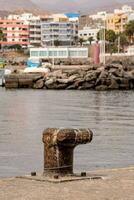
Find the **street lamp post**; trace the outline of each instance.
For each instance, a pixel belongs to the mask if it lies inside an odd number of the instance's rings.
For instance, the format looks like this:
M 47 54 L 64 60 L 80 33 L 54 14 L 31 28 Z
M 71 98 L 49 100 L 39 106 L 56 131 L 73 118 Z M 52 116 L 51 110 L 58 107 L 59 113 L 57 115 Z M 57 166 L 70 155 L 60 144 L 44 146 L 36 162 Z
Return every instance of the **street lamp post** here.
M 104 25 L 102 31 L 101 33 L 100 31 L 100 42 L 101 40 L 100 49 L 100 58 L 101 64 L 102 62 L 105 66 L 106 60 L 105 56 L 106 48 L 106 21 L 104 18 Z

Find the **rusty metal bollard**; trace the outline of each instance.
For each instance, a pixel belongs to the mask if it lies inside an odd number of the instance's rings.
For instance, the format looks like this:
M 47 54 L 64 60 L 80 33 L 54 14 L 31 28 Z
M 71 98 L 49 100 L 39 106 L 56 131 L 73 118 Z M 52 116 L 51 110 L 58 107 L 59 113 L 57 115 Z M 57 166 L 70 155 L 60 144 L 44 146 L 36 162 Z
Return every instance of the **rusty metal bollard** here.
M 92 131 L 89 129 L 64 129 L 52 128 L 48 128 L 43 132 L 44 152 L 44 174 L 49 174 L 47 175 L 54 174 L 64 175 L 69 174 L 73 174 L 73 151 L 76 146 L 80 144 L 85 144 L 91 142 L 93 135 Z

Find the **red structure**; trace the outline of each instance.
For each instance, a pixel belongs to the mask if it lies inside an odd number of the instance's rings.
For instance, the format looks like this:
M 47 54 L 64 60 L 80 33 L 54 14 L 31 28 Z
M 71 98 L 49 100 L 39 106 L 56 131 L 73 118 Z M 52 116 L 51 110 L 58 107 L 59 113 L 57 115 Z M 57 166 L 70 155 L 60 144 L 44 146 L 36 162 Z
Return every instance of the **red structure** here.
M 100 62 L 100 46 L 97 42 L 94 46 L 93 51 L 93 58 L 94 64 L 99 64 Z

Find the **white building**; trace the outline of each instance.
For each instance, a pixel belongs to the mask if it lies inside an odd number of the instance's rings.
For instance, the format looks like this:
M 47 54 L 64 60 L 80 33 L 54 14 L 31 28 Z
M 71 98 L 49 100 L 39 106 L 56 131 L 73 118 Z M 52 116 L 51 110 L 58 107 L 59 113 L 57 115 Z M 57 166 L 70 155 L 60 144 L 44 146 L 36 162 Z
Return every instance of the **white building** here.
M 88 58 L 88 48 L 81 47 L 79 48 L 80 47 L 75 48 L 71 47 L 48 47 L 46 48 L 30 48 L 30 58 L 38 58 L 43 59 L 62 58 Z
M 132 12 L 133 12 L 133 11 L 132 7 L 127 5 L 123 5 L 121 9 L 114 9 L 114 13 L 117 14 L 128 14 Z
M 96 40 L 97 42 L 97 34 L 99 31 L 99 29 L 94 29 L 90 27 L 84 27 L 83 29 L 78 31 L 78 37 L 83 39 L 84 40 L 88 40 L 91 36 L 95 42 Z
M 29 40 L 30 46 L 41 46 L 41 20 L 40 19 L 38 20 L 30 20 L 29 27 Z
M 22 13 L 24 14 L 16 15 L 8 15 L 7 19 L 14 20 L 22 20 L 28 23 L 29 23 L 30 20 L 38 20 L 41 18 L 39 16 L 35 16 L 31 13 Z
M 74 23 L 70 22 L 42 22 L 41 25 L 41 35 L 42 45 L 45 46 L 53 46 L 55 42 L 55 41 L 59 41 L 59 45 L 57 46 L 70 46 L 72 43 L 74 39 L 76 29 L 75 31 L 75 28 Z
M 99 20 L 97 19 L 105 20 L 107 15 L 107 12 L 105 11 L 100 11 L 102 12 L 97 12 L 97 14 L 92 15 L 88 16 L 94 20 Z

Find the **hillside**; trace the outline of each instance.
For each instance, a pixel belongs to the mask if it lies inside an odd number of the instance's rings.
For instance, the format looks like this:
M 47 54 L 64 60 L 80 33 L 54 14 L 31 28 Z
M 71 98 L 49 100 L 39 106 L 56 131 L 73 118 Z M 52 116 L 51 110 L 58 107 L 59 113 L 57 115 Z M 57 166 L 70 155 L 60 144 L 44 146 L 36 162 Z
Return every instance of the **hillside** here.
M 119 8 L 123 5 L 126 4 L 130 5 L 134 7 L 134 1 L 132 0 L 97 0 L 91 1 L 93 0 L 57 0 L 53 1 L 43 0 L 30 0 L 39 6 L 40 8 L 45 9 L 50 11 L 59 12 L 75 11 L 86 12 L 91 12 L 93 13 L 97 11 L 104 10 L 111 11 L 115 8 Z
M 0 11 L 4 10 L 5 11 L 10 11 L 10 12 L 15 10 L 22 9 L 22 10 L 25 9 L 30 10 L 35 9 L 37 8 L 37 4 L 36 6 L 31 0 L 0 0 Z

